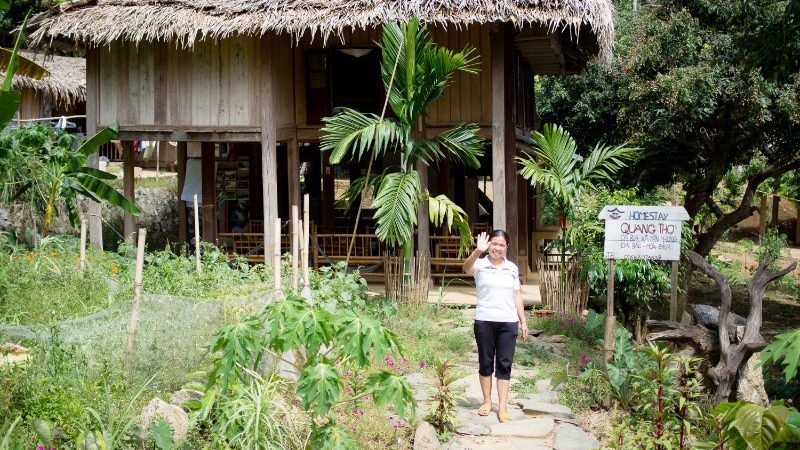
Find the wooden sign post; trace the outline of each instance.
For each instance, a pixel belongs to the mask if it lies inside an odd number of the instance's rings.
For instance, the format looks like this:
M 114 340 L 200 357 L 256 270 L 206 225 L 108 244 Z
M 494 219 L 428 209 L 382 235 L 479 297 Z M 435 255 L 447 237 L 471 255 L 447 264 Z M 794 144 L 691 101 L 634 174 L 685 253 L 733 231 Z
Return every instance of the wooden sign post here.
M 648 206 L 606 205 L 597 218 L 605 221 L 604 257 L 608 260 L 608 286 L 607 315 L 605 323 L 605 339 L 604 346 L 606 360 L 610 360 L 613 352 L 615 328 L 614 307 L 614 261 L 620 259 L 642 259 L 672 262 L 670 310 L 670 319 L 675 321 L 677 314 L 677 305 L 678 263 L 680 259 L 682 221 L 691 219 L 685 209 L 679 206 Z

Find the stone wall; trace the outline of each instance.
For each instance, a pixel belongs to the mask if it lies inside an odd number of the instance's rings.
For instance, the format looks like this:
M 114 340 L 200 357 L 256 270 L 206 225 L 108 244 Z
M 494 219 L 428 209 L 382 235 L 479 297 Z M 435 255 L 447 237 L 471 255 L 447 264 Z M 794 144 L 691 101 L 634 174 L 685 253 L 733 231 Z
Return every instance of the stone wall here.
M 141 215 L 136 218 L 137 225 L 147 228 L 147 239 L 148 247 L 153 248 L 163 247 L 167 242 L 176 242 L 178 233 L 177 193 L 176 188 L 144 188 L 135 190 L 136 202 L 141 211 Z M 18 236 L 23 236 L 26 228 L 32 228 L 41 229 L 43 214 L 36 214 L 28 204 L 0 204 L 0 231 L 14 230 Z M 123 230 L 123 213 L 121 209 L 104 204 L 102 208 L 104 245 L 106 249 L 114 249 L 122 238 Z M 67 217 L 62 201 L 58 203 L 59 214 L 55 216 L 50 228 L 50 234 L 67 234 L 78 235 L 79 231 L 72 227 Z M 79 207 L 81 211 L 85 211 L 88 202 L 84 199 L 79 199 Z

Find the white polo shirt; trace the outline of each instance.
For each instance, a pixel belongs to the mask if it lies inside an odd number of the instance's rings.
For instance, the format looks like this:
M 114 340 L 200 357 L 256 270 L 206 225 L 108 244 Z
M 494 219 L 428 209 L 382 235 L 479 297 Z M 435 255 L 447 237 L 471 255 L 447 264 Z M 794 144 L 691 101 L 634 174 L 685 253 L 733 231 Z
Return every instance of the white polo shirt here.
M 473 266 L 473 273 L 476 284 L 477 294 L 477 302 L 475 320 L 502 322 L 518 322 L 518 318 L 515 301 L 515 291 L 521 290 L 518 267 L 506 259 L 499 265 L 492 264 L 487 256 L 476 260 Z

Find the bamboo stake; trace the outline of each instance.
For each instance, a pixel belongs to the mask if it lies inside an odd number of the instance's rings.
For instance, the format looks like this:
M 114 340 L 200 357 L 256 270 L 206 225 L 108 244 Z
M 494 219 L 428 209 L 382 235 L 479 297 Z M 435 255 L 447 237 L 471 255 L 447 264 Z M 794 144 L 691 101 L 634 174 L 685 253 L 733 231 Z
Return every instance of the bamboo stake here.
M 199 275 L 201 273 L 200 250 L 200 232 L 199 217 L 198 198 L 196 193 L 193 198 L 194 206 L 194 222 L 195 244 L 196 273 Z
M 81 216 L 80 240 L 80 255 L 79 266 L 82 273 L 85 269 L 86 263 L 86 246 L 87 234 L 86 221 L 84 216 Z
M 134 295 L 129 326 L 128 333 L 127 351 L 126 360 L 126 367 L 129 378 L 132 370 L 132 360 L 135 343 L 135 335 L 138 319 L 142 286 L 143 266 L 144 250 L 145 246 L 146 228 L 140 228 L 138 234 L 138 239 L 134 285 Z
M 274 282 L 274 289 L 280 293 L 281 287 L 281 221 L 279 217 L 274 220 L 273 256 Z
M 303 201 L 304 212 L 303 225 L 303 247 L 302 258 L 303 278 L 305 286 L 310 285 L 309 264 L 310 234 L 310 201 L 309 194 L 304 194 Z
M 292 282 L 292 289 L 295 294 L 298 290 L 299 249 L 299 217 L 298 205 L 292 205 L 291 216 L 292 214 Z

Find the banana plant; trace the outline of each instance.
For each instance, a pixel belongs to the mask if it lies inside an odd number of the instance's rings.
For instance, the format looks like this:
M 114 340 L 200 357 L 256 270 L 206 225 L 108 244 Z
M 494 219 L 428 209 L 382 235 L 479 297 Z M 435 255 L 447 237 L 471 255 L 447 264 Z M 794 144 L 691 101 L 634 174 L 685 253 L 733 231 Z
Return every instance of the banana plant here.
M 46 234 L 56 208 L 56 203 L 59 198 L 64 200 L 69 219 L 73 226 L 77 226 L 79 222 L 76 201 L 78 196 L 83 196 L 99 203 L 104 202 L 121 208 L 126 212 L 133 215 L 138 215 L 140 211 L 135 204 L 126 198 L 105 182 L 117 178 L 114 175 L 85 165 L 87 157 L 95 152 L 99 146 L 113 139 L 118 135 L 117 124 L 114 124 L 102 130 L 87 140 L 76 150 L 63 150 L 57 149 L 49 153 L 44 163 L 44 169 L 47 181 L 47 196 L 42 234 Z
M 471 245 L 472 238 L 467 216 L 463 209 L 443 195 L 434 197 L 422 186 L 416 166 L 419 161 L 428 166 L 446 157 L 474 168 L 480 167 L 479 159 L 483 154 L 483 142 L 478 135 L 479 127 L 473 124 L 460 124 L 430 139 L 415 136 L 415 128 L 431 104 L 442 94 L 456 72 L 475 73 L 477 59 L 471 46 L 457 52 L 435 46 L 426 27 L 420 25 L 416 18 L 405 24 L 392 23 L 384 25 L 381 46 L 383 60 L 381 66 L 382 79 L 394 117 L 388 118 L 344 108 L 336 115 L 323 119 L 321 150 L 331 150 L 330 162 L 337 165 L 347 159 L 359 160 L 365 157 L 375 161 L 391 152 L 399 152 L 401 161 L 399 170 L 388 170 L 379 175 L 372 175 L 368 181 L 361 179 L 356 181 L 344 202 L 351 205 L 364 188 L 373 187 L 377 237 L 391 247 L 403 247 L 407 262 L 411 256 L 413 230 L 417 222 L 417 211 L 421 202 L 429 201 L 429 217 L 435 226 L 446 225 L 449 232 L 454 226 L 459 233 L 462 251 Z

